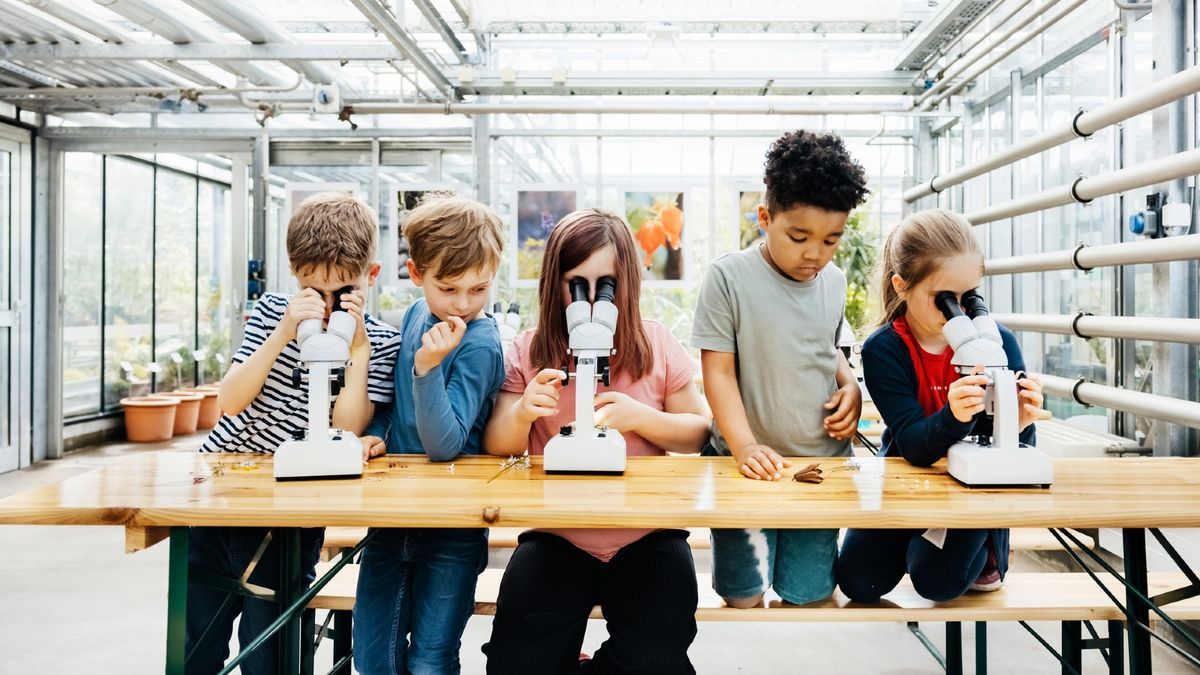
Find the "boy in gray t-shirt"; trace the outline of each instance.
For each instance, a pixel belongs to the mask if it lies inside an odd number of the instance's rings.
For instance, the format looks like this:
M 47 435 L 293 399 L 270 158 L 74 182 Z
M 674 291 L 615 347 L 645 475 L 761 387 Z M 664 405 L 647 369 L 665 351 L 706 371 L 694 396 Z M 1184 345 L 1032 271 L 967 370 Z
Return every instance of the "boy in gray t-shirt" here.
M 846 277 L 831 261 L 850 213 L 867 195 L 865 173 L 835 134 L 795 131 L 776 140 L 768 151 L 765 170 L 766 202 L 758 207 L 759 227 L 767 234 L 762 241 L 714 261 L 704 280 L 697 305 L 691 346 L 701 349 L 705 393 L 715 418 L 707 454 L 732 456 L 744 477 L 760 480 L 779 480 L 791 456 L 847 456 L 861 410 L 861 396 L 854 374 L 835 344 L 846 302 Z M 757 607 L 770 586 L 788 603 L 802 604 L 827 598 L 834 590 L 833 568 L 837 553 L 837 530 L 713 529 L 713 588 L 733 607 Z

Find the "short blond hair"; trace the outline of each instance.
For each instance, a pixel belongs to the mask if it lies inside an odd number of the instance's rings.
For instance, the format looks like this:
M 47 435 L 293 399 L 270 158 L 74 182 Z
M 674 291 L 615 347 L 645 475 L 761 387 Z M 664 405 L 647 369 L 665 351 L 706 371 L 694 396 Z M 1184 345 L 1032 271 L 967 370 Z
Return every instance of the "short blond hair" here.
M 356 275 L 366 273 L 376 261 L 379 225 L 375 211 L 362 201 L 344 192 L 327 192 L 317 194 L 304 200 L 289 221 L 286 241 L 289 263 L 294 271 L 305 272 L 322 268 L 333 268 Z
M 451 279 L 475 269 L 495 269 L 499 266 L 504 246 L 505 228 L 499 216 L 489 207 L 479 202 L 461 197 L 448 197 L 426 200 L 408 214 L 403 225 L 403 235 L 408 240 L 410 256 L 420 274 L 432 269 L 439 277 Z

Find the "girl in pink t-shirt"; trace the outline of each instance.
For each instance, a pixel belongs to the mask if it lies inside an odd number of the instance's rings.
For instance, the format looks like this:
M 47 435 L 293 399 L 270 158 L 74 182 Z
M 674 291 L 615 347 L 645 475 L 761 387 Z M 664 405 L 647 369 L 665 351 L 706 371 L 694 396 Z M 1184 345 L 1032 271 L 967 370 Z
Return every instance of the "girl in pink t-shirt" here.
M 618 282 L 614 302 L 620 311 L 615 335 L 616 353 L 610 360 L 611 387 L 600 387 L 596 399 L 596 423 L 622 432 L 629 456 L 698 452 L 709 436 L 710 415 L 692 381 L 697 367 L 676 339 L 659 323 L 641 320 L 639 306 L 641 267 L 629 226 L 618 215 L 590 208 L 566 215 L 548 238 L 539 285 L 540 315 L 537 329 L 520 334 L 506 356 L 506 377 L 484 435 L 484 449 L 496 455 L 542 454 L 546 442 L 573 421 L 574 387 L 563 388 L 561 366 L 568 361 L 565 309 L 570 300 L 569 282 L 585 278 L 593 292 L 600 277 L 611 276 Z M 695 614 L 697 599 L 694 566 L 685 531 L 634 529 L 554 529 L 523 533 L 502 580 L 491 640 L 482 648 L 488 657 L 487 673 L 569 672 L 578 668 L 587 619 L 592 607 L 601 605 L 610 636 L 586 666 L 597 672 L 695 673 L 686 653 L 696 633 Z

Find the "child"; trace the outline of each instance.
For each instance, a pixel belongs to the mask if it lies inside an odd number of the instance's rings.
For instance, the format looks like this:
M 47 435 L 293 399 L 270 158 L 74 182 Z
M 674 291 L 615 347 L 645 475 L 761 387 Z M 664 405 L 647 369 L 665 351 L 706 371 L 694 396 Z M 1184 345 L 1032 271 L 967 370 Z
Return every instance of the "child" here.
M 691 346 L 700 348 L 706 396 L 716 419 L 706 454 L 732 456 L 743 476 L 758 480 L 778 480 L 795 456 L 839 456 L 848 454 L 861 409 L 861 395 L 854 374 L 836 346 L 847 290 L 845 275 L 830 262 L 839 243 L 850 211 L 861 203 L 867 193 L 864 170 L 848 154 L 840 138 L 833 134 L 798 131 L 783 135 L 768 150 L 765 168 L 765 204 L 758 206 L 759 227 L 767 233 L 762 243 L 717 259 L 708 271 L 699 294 Z M 803 604 L 827 598 L 834 589 L 833 569 L 837 551 L 837 530 L 713 529 L 713 587 L 731 607 L 760 606 L 765 591 L 771 587 L 788 603 Z
M 947 321 L 933 302 L 939 291 L 951 291 L 957 296 L 980 286 L 984 261 L 968 221 L 956 213 L 935 209 L 912 214 L 889 234 L 880 259 L 882 299 L 882 324 L 864 344 L 862 354 L 865 383 L 887 427 L 883 434 L 881 454 L 899 454 L 916 466 L 929 466 L 945 456 L 950 446 L 969 435 L 991 432 L 991 421 L 980 415 L 987 378 L 979 374 L 960 377 L 949 361 L 954 355 L 941 331 Z M 988 591 L 1000 588 L 1008 563 L 1008 529 L 931 531 L 915 530 L 850 530 L 846 533 L 837 568 L 839 586 L 852 601 L 874 602 L 894 588 L 907 571 L 918 594 L 934 601 L 952 600 L 968 590 Z M 1019 381 L 1021 442 L 1032 445 L 1035 439 L 1034 420 L 1042 418 L 1042 386 L 1034 379 L 1022 377 Z M 1025 368 L 1017 341 L 1009 330 L 999 327 L 1010 369 L 1020 372 Z
M 425 296 L 406 311 L 401 327 L 402 341 L 395 370 L 395 404 L 378 410 L 363 441 L 369 454 L 426 454 L 432 462 L 446 462 L 464 454 L 481 454 L 483 429 L 504 376 L 503 356 L 497 322 L 483 312 L 503 251 L 505 227 L 493 210 L 473 200 L 450 197 L 421 204 L 407 215 L 403 232 L 411 250 L 406 270 Z M 422 529 L 406 528 L 379 530 L 363 550 L 353 622 L 354 665 L 363 675 L 393 674 L 459 673 L 460 637 L 474 608 L 475 585 L 487 562 L 487 529 Z
M 706 438 L 709 417 L 693 382 L 695 366 L 678 341 L 659 323 L 642 320 L 639 310 L 641 267 L 629 227 L 619 216 L 595 208 L 568 213 L 553 230 L 547 242 L 539 284 L 540 315 L 537 329 L 520 333 L 506 356 L 506 379 L 484 437 L 486 450 L 497 455 L 542 454 L 546 443 L 574 419 L 574 387 L 562 388 L 561 366 L 569 360 L 565 310 L 570 301 L 569 281 L 586 279 L 593 300 L 598 280 L 607 276 L 616 279 L 614 303 L 620 311 L 613 342 L 618 347 L 610 362 L 611 385 L 596 396 L 596 423 L 622 432 L 630 456 L 697 453 Z M 590 611 L 599 603 L 608 623 L 609 637 L 586 667 L 604 673 L 695 673 L 686 653 L 696 633 L 697 595 L 694 566 L 685 531 L 636 529 L 555 529 L 523 532 L 502 580 L 491 639 L 482 649 L 488 655 L 487 672 L 510 674 L 575 672 L 583 658 L 580 652 Z
M 381 266 L 376 260 L 378 225 L 374 212 L 360 201 L 342 193 L 323 193 L 305 200 L 290 220 L 287 236 L 288 262 L 302 292 L 290 298 L 268 292 L 258 300 L 246 325 L 243 340 L 220 387 L 218 401 L 224 415 L 200 448 L 202 452 L 273 453 L 282 442 L 304 435 L 308 422 L 308 389 L 293 387 L 292 372 L 300 363 L 300 350 L 294 338 L 299 323 L 308 319 L 326 319 L 337 308 L 355 316 L 358 326 L 346 369 L 345 384 L 333 403 L 332 426 L 361 434 L 372 416 L 374 404 L 391 402 L 390 380 L 400 334 L 363 312 L 364 291 L 375 283 Z M 268 601 L 232 595 L 232 612 L 218 616 L 227 593 L 204 586 L 190 585 L 187 610 L 186 649 L 190 655 L 214 619 L 214 631 L 188 661 L 187 672 L 210 674 L 219 671 L 226 660 L 233 620 L 240 610 L 239 640 L 243 648 L 277 618 L 281 607 Z M 194 527 L 189 529 L 189 559 L 191 567 L 227 577 L 241 578 L 268 533 L 268 528 Z M 270 588 L 278 588 L 278 539 L 270 541 L 247 582 Z M 275 636 L 240 665 L 243 673 L 278 673 L 278 643 Z M 323 528 L 302 530 L 301 551 L 306 584 L 312 582 L 323 539 Z

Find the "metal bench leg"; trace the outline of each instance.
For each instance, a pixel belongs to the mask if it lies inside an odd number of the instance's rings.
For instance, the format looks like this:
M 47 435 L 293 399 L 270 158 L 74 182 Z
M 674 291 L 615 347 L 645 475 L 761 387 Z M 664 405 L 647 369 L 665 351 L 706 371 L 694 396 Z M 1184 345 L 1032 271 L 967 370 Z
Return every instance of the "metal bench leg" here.
M 1125 658 L 1124 641 L 1124 633 L 1123 622 L 1119 620 L 1107 621 L 1108 627 L 1109 671 L 1110 675 L 1124 675 L 1125 670 L 1124 665 Z
M 947 675 L 963 675 L 962 627 L 960 622 L 946 622 L 946 671 Z
M 1063 621 L 1061 625 L 1062 639 L 1062 675 L 1074 675 L 1082 671 L 1082 623 L 1078 621 Z
M 976 675 L 986 675 L 987 671 L 987 622 L 975 622 L 976 641 L 975 643 L 976 665 Z

